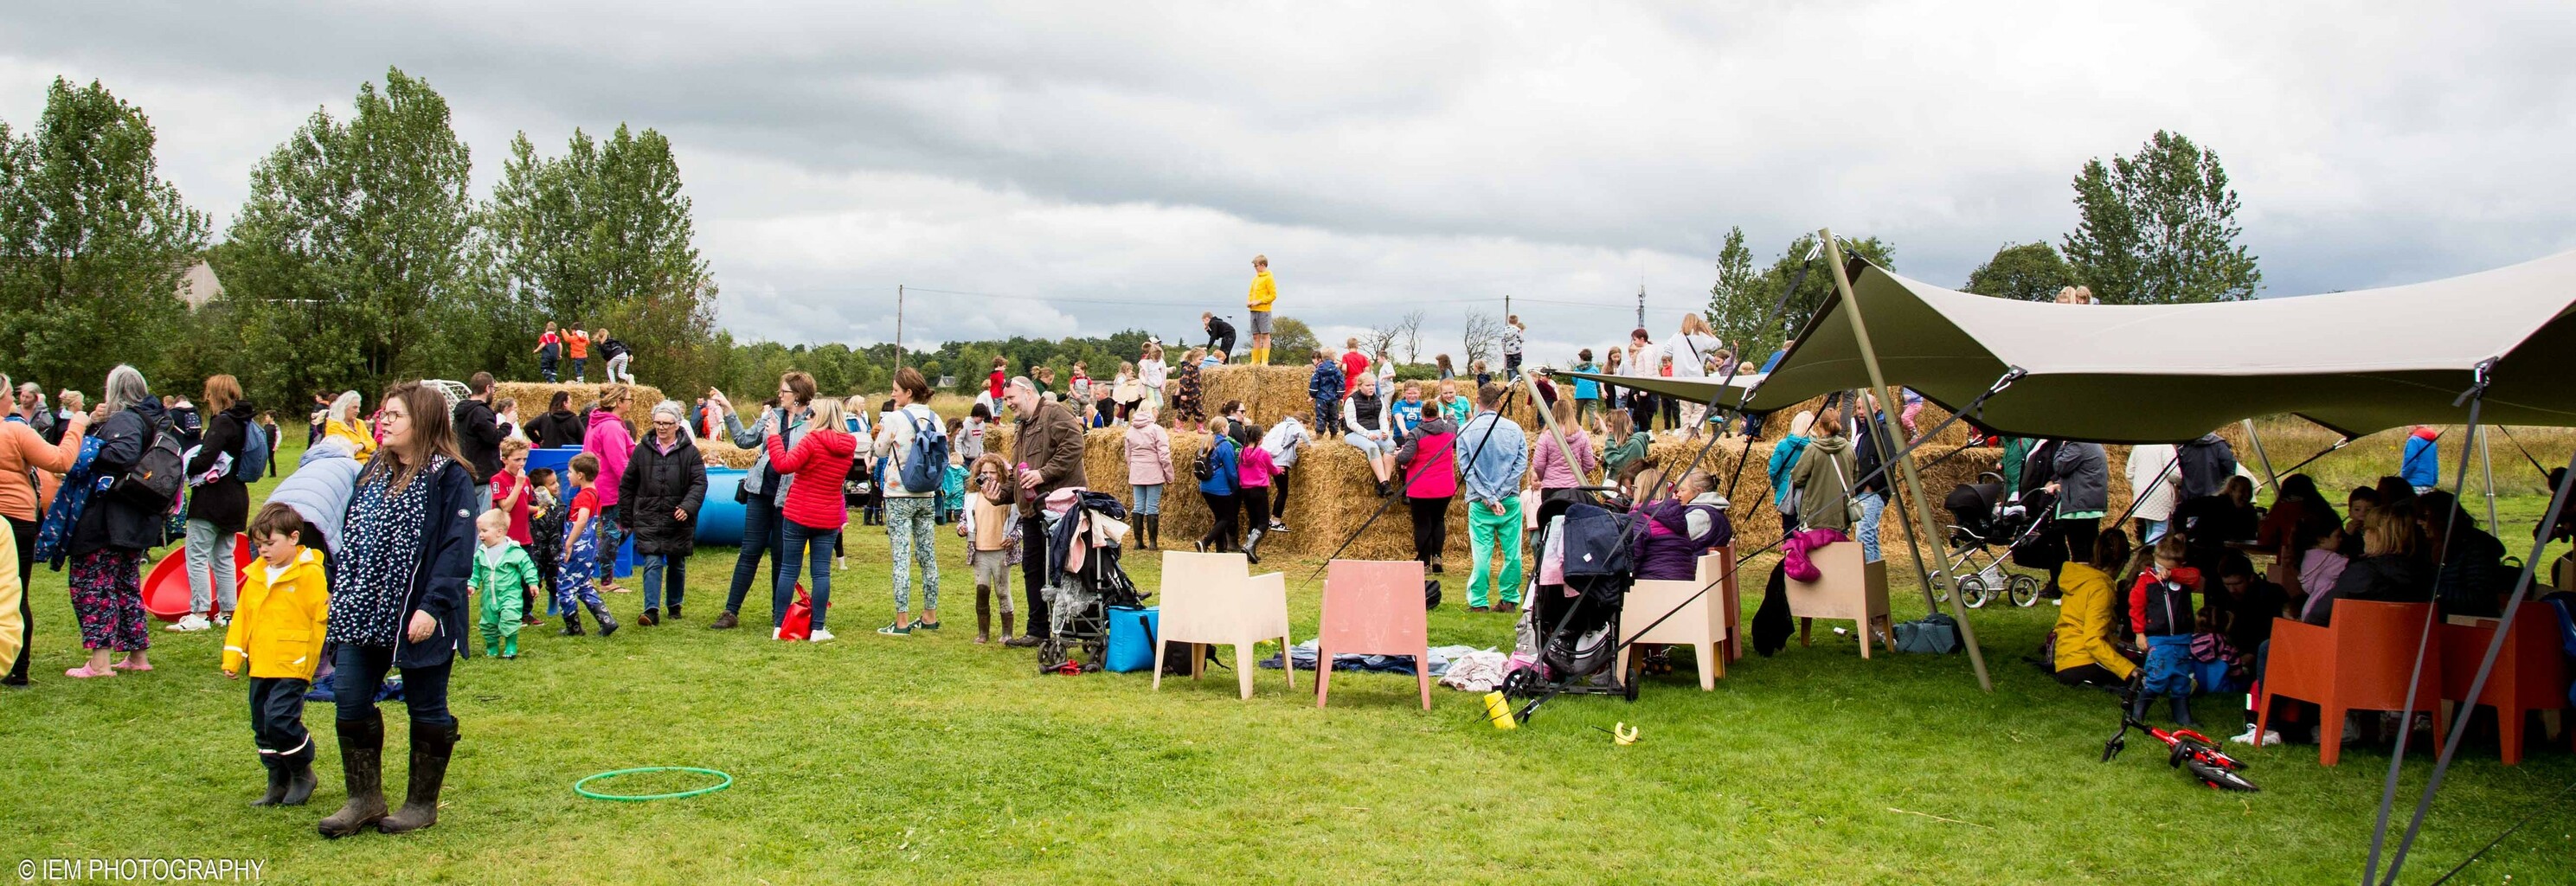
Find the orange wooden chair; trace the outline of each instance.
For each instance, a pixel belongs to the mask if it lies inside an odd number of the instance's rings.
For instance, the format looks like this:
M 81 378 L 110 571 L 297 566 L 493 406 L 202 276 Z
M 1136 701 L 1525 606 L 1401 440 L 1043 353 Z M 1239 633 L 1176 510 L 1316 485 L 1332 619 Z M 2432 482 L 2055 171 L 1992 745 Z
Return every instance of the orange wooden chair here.
M 2513 765 L 2520 763 L 2528 713 L 2556 711 L 2564 706 L 2568 681 L 2555 610 L 2546 603 L 2525 601 L 2482 694 L 2473 700 L 2466 697 L 2486 650 L 2495 633 L 2492 624 L 2469 626 L 2444 623 L 2436 629 L 2441 643 L 2443 697 L 2452 701 L 2492 706 L 2497 709 L 2502 763 Z
M 2288 618 L 2276 619 L 2258 702 L 2258 727 L 2268 732 L 2274 698 L 2285 697 L 2315 703 L 2322 709 L 2318 735 L 2321 765 L 2332 767 L 2338 762 L 2345 713 L 2354 710 L 2387 711 L 2406 709 L 2405 702 L 2416 646 L 2432 604 L 2339 600 L 2334 605 L 2331 627 L 2318 627 Z M 2442 702 L 2443 662 L 2438 646 L 2425 655 L 2423 680 L 2411 711 L 2433 712 L 2443 734 L 2448 732 L 2448 715 Z M 2440 643 L 2438 631 L 2431 641 Z
M 1417 561 L 1372 561 L 1335 559 L 1329 562 L 1321 606 L 1318 642 L 1317 708 L 1326 706 L 1334 656 L 1341 653 L 1413 655 L 1422 708 L 1429 711 L 1431 700 L 1423 564 Z
M 1729 590 L 1732 584 L 1733 557 L 1731 548 L 1699 556 L 1694 581 L 1637 580 L 1624 600 L 1620 621 L 1622 644 L 1632 642 L 1665 643 L 1687 646 L 1693 650 L 1702 690 L 1713 691 L 1716 679 L 1723 677 L 1727 658 L 1722 646 L 1730 637 Z M 1621 646 L 1616 673 L 1625 681 L 1634 646 Z

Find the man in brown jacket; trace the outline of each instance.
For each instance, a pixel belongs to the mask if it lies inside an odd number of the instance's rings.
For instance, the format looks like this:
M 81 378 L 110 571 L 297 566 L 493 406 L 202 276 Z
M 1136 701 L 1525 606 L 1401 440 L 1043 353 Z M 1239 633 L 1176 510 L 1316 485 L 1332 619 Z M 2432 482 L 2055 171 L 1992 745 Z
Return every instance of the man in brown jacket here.
M 1017 418 L 1013 438 L 1013 468 L 1017 477 L 1017 506 L 1023 534 L 1023 588 L 1028 606 L 1027 635 L 1006 640 L 1006 646 L 1033 647 L 1052 631 L 1042 592 L 1047 568 L 1046 526 L 1041 506 L 1045 498 L 1056 489 L 1087 486 L 1083 462 L 1085 430 L 1072 413 L 1060 403 L 1043 401 L 1033 384 L 1025 377 L 1013 377 L 1006 388 L 1006 400 Z

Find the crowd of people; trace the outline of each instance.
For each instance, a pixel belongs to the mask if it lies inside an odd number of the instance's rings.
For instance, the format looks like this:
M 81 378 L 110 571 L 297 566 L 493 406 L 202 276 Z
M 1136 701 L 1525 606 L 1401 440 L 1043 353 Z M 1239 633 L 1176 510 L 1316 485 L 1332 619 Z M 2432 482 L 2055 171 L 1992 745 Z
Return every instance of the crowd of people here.
M 1433 573 L 1445 572 L 1449 509 L 1464 495 L 1470 546 L 1469 611 L 1515 613 L 1524 606 L 1527 510 L 1550 497 L 1597 489 L 1631 500 L 1642 520 L 1634 558 L 1639 578 L 1690 578 L 1697 555 L 1729 541 L 1728 502 L 1706 470 L 1667 477 L 1650 454 L 1657 418 L 1671 436 L 1757 434 L 1759 422 L 1721 428 L 1702 406 L 1528 365 L 1519 317 L 1507 318 L 1501 373 L 1436 356 L 1433 378 L 1399 380 L 1395 363 L 1350 341 L 1314 354 L 1306 387 L 1314 409 L 1261 426 L 1239 400 L 1207 405 L 1201 375 L 1234 347 L 1232 326 L 1207 314 L 1211 342 L 1168 364 L 1157 341 L 1098 381 L 1078 362 L 1062 389 L 1044 366 L 1017 376 L 998 358 L 968 414 L 943 420 L 920 371 L 901 368 L 882 403 L 824 395 L 806 372 L 788 372 L 753 414 L 712 388 L 695 403 L 633 403 L 631 352 L 606 331 L 546 330 L 536 352 L 549 382 L 564 358 L 578 382 L 596 345 L 611 379 L 581 410 L 561 389 L 530 419 L 481 372 L 457 396 L 420 381 L 395 384 L 369 405 L 357 391 L 315 396 L 305 452 L 257 509 L 248 484 L 277 474 L 278 424 L 227 374 L 206 379 L 196 396 L 158 396 L 130 365 L 109 372 L 95 408 L 80 393 L 19 385 L 0 433 L 0 514 L 9 520 L 23 589 L 38 559 L 65 570 L 87 660 L 64 675 L 82 681 L 154 671 L 139 579 L 147 551 L 182 543 L 191 604 L 167 631 L 225 630 L 224 674 L 249 678 L 256 750 L 270 780 L 257 805 L 303 804 L 316 786 L 300 705 L 308 697 L 332 703 L 348 801 L 317 826 L 327 836 L 431 826 L 459 729 L 446 701 L 453 665 L 477 644 L 493 659 L 517 658 L 521 630 L 559 617 L 564 637 L 617 634 L 615 553 L 630 542 L 641 566 L 636 628 L 681 621 L 708 477 L 699 437 L 720 437 L 756 457 L 737 487 L 744 531 L 714 630 L 739 628 L 754 583 L 768 583 L 773 637 L 830 642 L 831 599 L 852 513 L 888 533 L 893 618 L 876 633 L 896 637 L 941 629 L 938 527 L 953 523 L 976 589 L 976 639 L 1019 648 L 1049 637 L 1042 505 L 1053 493 L 1086 487 L 1085 431 L 1118 427 L 1136 549 L 1159 550 L 1166 488 L 1193 482 L 1213 521 L 1190 547 L 1258 557 L 1264 536 L 1290 530 L 1289 478 L 1319 445 L 1345 444 L 1362 456 L 1376 495 L 1411 512 L 1414 554 Z M 2043 657 L 2065 683 L 2122 683 L 2140 667 L 2187 724 L 2189 694 L 2234 691 L 2262 675 L 2273 616 L 2329 623 L 2337 600 L 2432 600 L 2457 613 L 2493 611 L 2502 545 L 2432 484 L 2435 433 L 2410 437 L 2404 474 L 2349 493 L 2341 515 L 2303 475 L 2286 478 L 2267 512 L 2221 437 L 2129 451 L 2130 524 L 2109 526 L 2109 461 L 2104 446 L 2077 441 L 2005 439 L 1998 466 L 2015 501 L 2046 521 L 2013 558 L 2048 575 L 2046 594 L 2064 607 Z M 1879 560 L 1878 525 L 1891 497 L 1880 440 L 1914 436 L 1919 397 L 1891 417 L 1871 394 L 1846 394 L 1792 418 L 1767 457 L 1768 500 L 1784 529 L 1840 531 Z M 1614 377 L 1755 374 L 1692 313 L 1661 345 L 1641 328 L 1599 361 L 1585 348 L 1570 368 Z M 397 668 L 411 725 L 406 797 L 398 809 L 384 795 L 379 684 Z M 1266 363 L 1276 283 L 1255 257 L 1251 362 Z M 27 686 L 33 621 L 22 593 L 8 686 Z M 580 447 L 562 471 L 528 467 L 533 450 Z M 1188 465 L 1175 465 L 1175 434 L 1208 435 Z M 1515 388 L 1534 390 L 1532 427 L 1509 414 Z M 1010 452 L 986 451 L 987 429 L 1011 420 Z M 249 569 L 230 568 L 237 534 L 258 553 Z M 2276 559 L 2259 572 L 2247 552 Z M 809 619 L 790 637 L 791 610 Z

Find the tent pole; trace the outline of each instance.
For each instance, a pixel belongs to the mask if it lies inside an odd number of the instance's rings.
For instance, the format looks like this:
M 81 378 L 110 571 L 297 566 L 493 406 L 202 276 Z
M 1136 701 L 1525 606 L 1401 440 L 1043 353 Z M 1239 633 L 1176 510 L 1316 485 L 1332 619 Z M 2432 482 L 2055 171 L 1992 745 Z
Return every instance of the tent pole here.
M 2488 531 L 2493 532 L 2498 525 L 2495 482 L 2493 476 L 2490 444 L 2491 436 L 2486 428 L 2479 428 L 2477 435 L 2481 468 L 2484 476 L 2486 504 L 2489 518 L 2487 523 Z
M 2242 426 L 2247 433 L 2259 465 L 2264 470 L 2267 484 L 2277 493 L 2279 489 L 2279 478 L 2272 466 L 2253 419 L 2249 417 L 2242 421 Z
M 1857 429 L 1870 435 L 1872 445 L 1883 459 L 1891 450 L 1891 442 L 1896 435 L 1886 425 L 1876 407 L 1878 390 L 1864 393 L 1856 392 L 1856 409 L 1862 417 L 1856 425 Z M 1928 611 L 1938 611 L 1939 606 L 1934 594 L 1934 583 L 1924 557 L 1922 540 L 1915 535 L 1913 522 L 1903 518 L 1910 503 L 1892 500 L 1887 504 L 1898 509 L 1900 514 L 1900 526 L 1904 531 L 1909 549 L 1913 556 Z M 1937 549 L 1940 557 L 1946 561 L 1948 552 L 1945 546 Z M 1885 545 L 1882 541 L 1882 560 Z
M 1826 251 L 1832 277 L 1874 391 L 1887 391 L 1889 387 L 1883 375 L 1862 315 L 1856 302 L 1842 252 L 1829 229 L 1820 229 L 1818 235 Z M 1953 592 L 1950 596 L 1952 612 L 1981 689 L 1991 694 L 1993 687 L 1974 630 L 1967 618 L 1961 595 L 1956 592 L 1957 582 L 1945 556 L 1934 568 Z M 1937 524 L 1921 491 L 1914 458 L 1910 448 L 1900 455 L 1905 497 L 1912 500 L 1911 516 L 1919 520 L 1919 538 L 1939 539 Z

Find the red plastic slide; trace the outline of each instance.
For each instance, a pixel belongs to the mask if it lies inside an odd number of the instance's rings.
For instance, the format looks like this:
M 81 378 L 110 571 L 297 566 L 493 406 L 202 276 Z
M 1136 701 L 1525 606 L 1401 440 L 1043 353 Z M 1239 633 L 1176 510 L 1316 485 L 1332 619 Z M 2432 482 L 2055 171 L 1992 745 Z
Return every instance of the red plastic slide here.
M 185 550 L 184 545 L 173 547 L 148 573 L 142 584 L 143 605 L 147 612 L 162 621 L 175 621 L 186 615 L 190 600 L 190 590 L 186 572 Z M 233 539 L 233 566 L 236 575 L 252 563 L 254 556 L 244 534 L 234 534 Z

